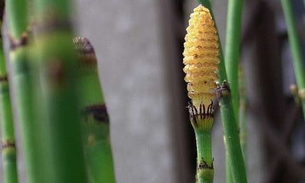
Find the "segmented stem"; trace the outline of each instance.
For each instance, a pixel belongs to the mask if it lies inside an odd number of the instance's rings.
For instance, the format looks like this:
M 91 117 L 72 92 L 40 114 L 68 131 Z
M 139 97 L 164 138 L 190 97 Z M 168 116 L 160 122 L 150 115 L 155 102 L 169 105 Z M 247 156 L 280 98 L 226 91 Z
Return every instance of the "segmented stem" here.
M 82 102 L 82 117 L 83 137 L 86 159 L 86 165 L 88 170 L 89 180 L 90 183 L 115 183 L 115 176 L 113 159 L 110 138 L 110 123 L 101 86 L 99 79 L 96 56 L 93 48 L 88 39 L 81 37 L 74 38 L 74 43 L 79 54 L 80 60 L 79 66 L 80 68 L 80 79 Z
M 13 117 L 11 105 L 10 94 L 8 79 L 5 59 L 4 55 L 3 44 L 2 34 L 0 32 L 0 118 L 1 140 L 2 159 L 3 165 L 3 183 L 17 183 L 18 181 L 17 173 L 16 154 L 16 149 L 14 131 Z M 0 29 L 2 28 L 3 18 L 4 6 L 5 4 L 3 0 L 0 3 Z
M 190 120 L 195 132 L 197 148 L 197 173 L 196 178 L 199 183 L 209 183 L 213 182 L 214 171 L 211 144 L 211 131 L 214 119 L 214 106 L 213 101 L 216 97 L 216 82 L 218 79 L 218 67 L 219 59 L 218 57 L 219 53 L 217 31 L 211 15 L 208 9 L 201 5 L 199 5 L 190 16 L 189 25 L 187 29 L 184 46 L 185 48 L 183 53 L 184 57 L 183 62 L 185 66 L 183 70 L 186 74 L 185 81 L 188 82 L 187 88 L 189 97 L 192 100 L 189 106 Z

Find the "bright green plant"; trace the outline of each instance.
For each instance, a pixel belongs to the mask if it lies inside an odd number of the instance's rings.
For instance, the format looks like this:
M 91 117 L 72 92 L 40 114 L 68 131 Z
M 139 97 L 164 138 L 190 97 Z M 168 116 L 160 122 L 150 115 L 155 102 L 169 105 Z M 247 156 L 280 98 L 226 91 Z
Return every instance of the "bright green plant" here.
M 9 57 L 11 69 L 11 73 L 10 74 L 15 91 L 16 106 L 18 106 L 16 113 L 17 120 L 20 126 L 21 144 L 23 151 L 25 159 L 26 181 L 28 182 L 35 183 L 40 182 L 37 178 L 39 167 L 37 163 L 39 151 L 36 141 L 37 130 L 33 114 L 33 94 L 30 69 L 30 64 L 27 56 L 29 35 L 27 29 L 27 0 L 6 0 L 6 12 L 8 19 L 8 24 L 10 44 Z
M 80 72 L 82 104 L 82 115 L 83 139 L 85 151 L 86 163 L 89 181 L 91 183 L 115 183 L 115 176 L 113 160 L 110 139 L 109 119 L 102 90 L 99 79 L 96 56 L 93 48 L 88 39 L 80 37 L 74 38 L 74 43 L 79 54 L 80 62 L 79 61 Z
M 301 103 L 303 111 L 303 115 L 305 118 L 305 78 L 304 61 L 302 57 L 302 52 L 301 45 L 298 34 L 294 16 L 293 8 L 290 0 L 281 0 L 282 6 L 284 13 L 287 28 L 288 32 L 288 36 L 290 45 L 291 46 L 292 58 L 295 76 L 298 89 L 298 95 L 301 101 Z
M 220 58 L 219 71 L 219 80 L 220 84 L 217 90 L 219 99 L 220 109 L 223 127 L 224 133 L 224 141 L 226 152 L 226 156 L 229 160 L 229 164 L 231 165 L 232 178 L 234 182 L 239 183 L 247 183 L 246 171 L 241 149 L 238 130 L 237 121 L 232 104 L 229 84 L 226 82 L 227 76 L 225 64 L 221 45 L 220 40 L 218 35 L 220 53 L 219 58 Z M 197 0 L 209 9 L 211 13 L 213 18 L 215 17 L 211 8 L 211 4 L 209 0 Z
M 16 154 L 15 138 L 14 133 L 14 128 L 12 110 L 11 105 L 9 85 L 5 60 L 3 46 L 2 35 L 1 33 L 0 46 L 0 118 L 1 138 L 2 150 L 3 172 L 3 183 L 17 183 L 18 181 L 17 171 Z M 3 15 L 5 2 L 2 0 L 0 3 L 0 26 L 2 29 Z
M 73 35 L 71 16 L 72 11 L 71 6 L 71 1 L 67 0 L 35 0 L 33 3 L 34 18 L 36 27 L 36 33 L 34 39 L 33 47 L 31 51 L 32 61 L 35 65 L 34 70 L 37 85 L 35 87 L 36 100 L 35 105 L 37 110 L 36 115 L 38 119 L 42 138 L 39 139 L 39 144 L 44 150 L 42 166 L 41 171 L 46 183 L 65 183 L 69 182 L 78 183 L 88 183 L 87 179 L 81 133 L 79 89 L 78 85 L 79 81 L 77 58 L 76 52 L 72 41 Z
M 199 183 L 212 183 L 213 181 L 214 172 L 213 159 L 211 145 L 211 131 L 214 120 L 214 109 L 213 100 L 216 96 L 215 92 L 210 91 L 216 90 L 217 86 L 215 82 L 218 78 L 217 72 L 219 60 L 218 56 L 219 52 L 216 30 L 212 17 L 208 9 L 201 5 L 199 5 L 190 16 L 189 25 L 187 29 L 187 33 L 185 39 L 183 56 L 184 55 L 183 63 L 185 64 L 184 71 L 186 73 L 185 80 L 187 82 L 188 96 L 192 101 L 189 107 L 190 120 L 195 132 L 197 149 L 197 173 L 196 177 Z

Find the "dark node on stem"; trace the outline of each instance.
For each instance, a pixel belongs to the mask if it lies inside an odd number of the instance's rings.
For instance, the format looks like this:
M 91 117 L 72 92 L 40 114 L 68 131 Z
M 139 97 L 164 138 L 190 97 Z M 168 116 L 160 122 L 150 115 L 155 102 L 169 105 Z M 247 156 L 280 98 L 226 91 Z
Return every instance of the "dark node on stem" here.
M 26 32 L 25 31 L 19 39 L 14 38 L 9 34 L 10 50 L 12 51 L 16 49 L 27 45 L 28 43 L 29 33 L 31 32 L 27 31 Z
M 223 96 L 227 96 L 230 95 L 230 88 L 228 82 L 225 80 L 224 80 L 221 85 L 217 83 L 216 95 L 219 101 Z
M 208 118 L 213 118 L 214 116 L 214 112 L 215 110 L 214 105 L 212 99 L 211 102 L 206 109 L 204 104 L 200 104 L 199 109 L 196 108 L 191 101 L 190 101 L 188 106 L 190 118 L 196 127 L 197 125 L 198 127 L 198 122 L 199 118 L 201 120 Z
M 15 143 L 13 141 L 7 140 L 3 140 L 5 141 L 2 141 L 1 145 L 1 149 L 4 150 L 6 148 L 15 148 Z
M 109 117 L 107 111 L 106 105 L 104 104 L 102 105 L 94 105 L 85 107 L 83 111 L 83 116 L 87 119 L 91 114 L 95 120 L 101 123 L 109 123 Z
M 8 82 L 8 78 L 7 74 L 0 76 L 0 83 L 4 82 Z
M 90 42 L 87 38 L 83 37 L 75 37 L 73 40 L 73 42 L 77 51 L 78 52 L 81 59 L 81 64 L 96 66 L 97 64 L 97 62 L 94 49 Z
M 198 165 L 198 170 L 209 169 L 214 169 L 214 164 L 213 166 L 214 158 L 211 164 L 210 165 L 202 158 L 199 164 Z
M 74 39 L 73 37 L 73 42 L 75 45 L 76 50 L 81 53 L 86 54 L 94 54 L 95 52 L 93 47 L 88 39 L 84 37 L 75 37 Z

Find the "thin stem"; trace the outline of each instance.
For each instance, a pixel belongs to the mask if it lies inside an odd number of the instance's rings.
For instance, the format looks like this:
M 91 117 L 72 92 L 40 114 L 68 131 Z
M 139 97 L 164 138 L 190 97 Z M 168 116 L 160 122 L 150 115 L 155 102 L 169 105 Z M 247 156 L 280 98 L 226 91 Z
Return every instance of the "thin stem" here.
M 2 134 L 1 138 L 2 140 L 2 150 L 3 172 L 4 183 L 17 183 L 18 181 L 17 171 L 16 158 L 16 151 L 14 131 L 13 117 L 11 105 L 10 94 L 8 79 L 6 65 L 3 48 L 3 43 L 2 36 L 1 34 L 0 43 L 0 126 Z M 2 28 L 3 19 L 4 5 L 4 1 L 0 1 L 0 16 L 1 16 L 0 20 L 1 28 Z
M 228 155 L 229 161 L 231 165 L 232 169 L 232 173 L 233 179 L 235 183 L 246 183 L 247 181 L 245 166 L 241 150 L 237 125 L 231 99 L 231 94 L 222 95 L 219 102 L 224 132 L 224 137 L 226 152 Z M 218 35 L 220 54 L 219 59 L 220 57 L 219 72 L 219 78 L 220 84 L 227 79 L 226 69 L 221 45 L 219 35 Z M 214 16 L 213 11 L 211 8 L 211 4 L 209 0 L 200 0 L 198 1 L 207 7 L 210 11 L 214 20 Z M 229 88 L 230 87 L 226 86 L 228 92 Z
M 99 79 L 96 56 L 93 48 L 88 39 L 79 37 L 76 37 L 74 41 L 80 57 L 80 74 L 81 78 L 80 86 L 81 84 L 82 107 L 83 114 L 82 115 L 83 137 L 86 159 L 86 165 L 88 170 L 89 180 L 90 183 L 115 183 L 115 176 L 113 159 L 110 138 L 110 123 L 100 82 Z
M 238 68 L 240 57 L 240 46 L 241 26 L 242 4 L 242 0 L 229 0 L 227 18 L 226 42 L 225 58 L 227 75 L 228 77 L 228 81 L 230 85 L 232 102 L 235 115 L 235 119 L 238 119 L 239 100 L 238 81 Z
M 240 53 L 240 42 L 241 26 L 242 4 L 242 0 L 229 0 L 228 3 L 227 22 L 226 37 L 225 58 L 226 70 L 231 91 L 231 98 L 235 117 L 237 124 L 238 128 L 239 110 L 239 101 L 238 78 L 238 68 L 240 57 L 239 59 Z M 229 157 L 227 152 L 226 154 L 226 175 L 227 183 L 232 183 L 233 181 L 231 169 L 230 161 L 228 161 Z
M 303 112 L 303 116 L 305 117 L 305 79 L 304 62 L 302 56 L 302 52 L 296 25 L 294 16 L 293 9 L 291 2 L 291 0 L 281 0 L 282 6 L 284 13 L 286 24 L 286 25 L 288 32 L 289 43 L 290 43 L 292 55 L 292 61 L 293 63 L 295 76 L 299 91 L 299 95 L 301 100 Z
M 197 175 L 198 183 L 212 183 L 213 181 L 214 174 L 213 163 L 212 153 L 211 140 L 211 131 L 197 130 L 195 130 L 196 143 L 197 147 Z
M 0 125 L 2 134 L 1 138 L 2 140 L 1 145 L 2 143 L 2 150 L 3 172 L 3 177 L 4 183 L 17 183 L 18 181 L 17 173 L 16 156 L 16 151 L 14 131 L 13 117 L 12 113 L 10 96 L 8 80 L 6 65 L 4 54 L 3 45 L 2 35 L 1 34 L 0 45 Z M 0 27 L 2 28 L 3 19 L 3 15 L 5 4 L 3 0 L 0 3 Z

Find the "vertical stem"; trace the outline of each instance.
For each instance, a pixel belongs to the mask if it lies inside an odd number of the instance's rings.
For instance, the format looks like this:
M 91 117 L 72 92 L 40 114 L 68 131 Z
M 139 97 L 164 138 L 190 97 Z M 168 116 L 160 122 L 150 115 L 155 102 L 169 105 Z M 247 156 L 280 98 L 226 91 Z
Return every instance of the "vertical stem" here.
M 213 181 L 214 172 L 213 165 L 212 151 L 211 142 L 211 131 L 199 130 L 195 130 L 196 143 L 197 147 L 197 173 L 198 183 L 212 183 Z
M 2 135 L 1 137 L 2 141 L 2 150 L 3 172 L 3 178 L 4 183 L 17 183 L 18 181 L 17 171 L 16 158 L 16 151 L 14 131 L 13 117 L 11 105 L 10 94 L 8 79 L 5 59 L 4 55 L 3 46 L 2 34 L 0 32 L 0 124 Z M 4 1 L 0 1 L 0 16 L 1 16 L 0 20 L 1 28 L 2 28 L 3 19 L 4 5 Z
M 87 183 L 84 155 L 82 144 L 82 137 L 80 123 L 79 109 L 80 105 L 78 68 L 76 63 L 77 57 L 72 41 L 73 36 L 71 18 L 71 9 L 72 3 L 68 0 L 34 0 L 34 16 L 37 27 L 37 31 L 32 52 L 33 56 L 33 61 L 37 66 L 36 72 L 38 85 L 35 89 L 40 100 L 36 100 L 38 115 L 40 122 L 40 128 L 44 133 L 44 138 L 40 139 L 40 143 L 46 149 L 44 157 L 47 165 L 43 167 L 44 177 L 48 177 L 47 183 L 65 183 L 69 182 L 78 183 Z
M 228 77 L 228 81 L 230 85 L 232 102 L 235 116 L 236 119 L 238 119 L 238 111 L 239 107 L 238 106 L 239 102 L 238 79 L 238 68 L 240 57 L 240 46 L 241 26 L 242 4 L 242 0 L 229 0 L 228 9 L 227 19 L 226 42 L 225 58 L 227 75 Z
M 303 112 L 303 116 L 305 117 L 305 81 L 304 62 L 302 56 L 302 52 L 298 34 L 296 25 L 294 17 L 293 8 L 291 2 L 291 0 L 281 0 L 282 6 L 284 13 L 286 24 L 286 25 L 288 32 L 289 43 L 290 43 L 292 54 L 292 58 L 296 80 L 298 87 L 299 91 L 299 95 L 301 100 Z
M 247 179 L 246 174 L 244 162 L 242 155 L 238 132 L 237 123 L 235 117 L 234 110 L 232 105 L 231 94 L 221 96 L 219 104 L 220 104 L 220 109 L 222 120 L 222 124 L 223 124 L 226 154 L 228 154 L 229 161 L 231 165 L 233 181 L 236 183 L 246 183 Z M 222 47 L 220 41 L 219 35 L 218 35 L 220 54 L 219 59 L 220 57 L 219 72 L 219 78 L 220 84 L 227 79 L 226 69 L 223 54 Z M 213 11 L 211 8 L 211 4 L 209 0 L 197 0 L 209 9 L 214 20 L 214 16 Z M 228 90 L 230 88 L 227 86 Z
M 238 128 L 239 111 L 238 113 L 239 107 L 239 102 L 238 79 L 238 66 L 240 58 L 239 59 L 240 51 L 240 42 L 241 26 L 242 4 L 242 0 L 229 0 L 228 3 L 227 22 L 225 56 L 226 70 L 231 91 L 231 98 L 235 117 L 237 124 Z M 232 183 L 233 181 L 231 169 L 230 161 L 228 161 L 229 157 L 227 152 L 226 154 L 226 175 L 227 183 Z
M 78 51 L 80 59 L 79 68 L 80 66 L 80 79 L 82 102 L 82 120 L 84 144 L 86 159 L 86 165 L 88 170 L 89 180 L 90 183 L 115 183 L 115 177 L 114 166 L 111 147 L 110 136 L 110 123 L 100 82 L 99 79 L 96 56 L 93 48 L 88 39 L 79 37 L 73 39 Z
M 39 152 L 39 148 L 37 148 L 36 133 L 37 132 L 36 127 L 35 121 L 33 117 L 33 108 L 34 110 L 32 99 L 33 95 L 32 90 L 32 86 L 30 74 L 30 64 L 27 59 L 28 42 L 27 27 L 27 0 L 6 0 L 6 11 L 8 19 L 9 34 L 10 42 L 10 49 L 9 53 L 11 70 L 12 82 L 15 89 L 16 105 L 18 107 L 16 111 L 16 115 L 20 128 L 21 142 L 21 146 L 23 150 L 25 160 L 26 182 L 35 183 L 42 182 L 37 179 L 39 175 L 38 170 L 40 169 L 37 163 L 38 156 Z
M 16 150 L 15 141 L 14 128 L 12 111 L 11 104 L 9 86 L 7 72 L 5 59 L 4 55 L 3 44 L 2 34 L 0 32 L 0 122 L 2 145 L 2 150 L 3 172 L 3 183 L 17 183 L 18 181 L 17 171 L 16 158 Z M 4 8 L 5 4 L 4 0 L 0 0 L 0 29 L 2 28 Z

